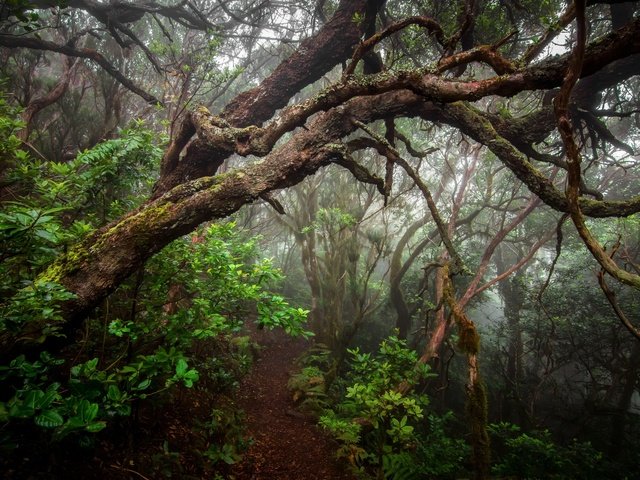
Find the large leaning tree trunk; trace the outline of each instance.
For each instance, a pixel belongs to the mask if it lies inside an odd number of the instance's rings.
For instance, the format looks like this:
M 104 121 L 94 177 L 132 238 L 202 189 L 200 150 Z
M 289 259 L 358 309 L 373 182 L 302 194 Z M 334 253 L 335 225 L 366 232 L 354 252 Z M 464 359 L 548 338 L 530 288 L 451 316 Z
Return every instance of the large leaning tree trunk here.
M 494 49 L 481 47 L 447 55 L 435 66 L 367 75 L 348 74 L 329 88 L 302 103 L 286 106 L 294 94 L 349 57 L 363 35 L 354 17 L 364 11 L 365 1 L 343 1 L 332 19 L 313 38 L 306 41 L 259 86 L 237 97 L 217 116 L 202 108 L 190 111 L 165 154 L 154 196 L 145 205 L 89 236 L 55 261 L 40 277 L 63 285 L 76 296 L 64 305 L 64 326 L 70 330 L 149 258 L 173 240 L 189 232 L 205 221 L 227 217 L 244 205 L 269 196 L 270 192 L 295 185 L 322 167 L 335 163 L 350 170 L 358 181 L 380 185 L 380 178 L 354 162 L 342 140 L 370 122 L 401 117 L 417 117 L 454 126 L 490 149 L 533 193 L 554 209 L 568 213 L 570 206 L 566 196 L 529 159 L 533 147 L 557 127 L 552 108 L 546 104 L 523 118 L 508 120 L 467 103 L 494 95 L 509 97 L 525 91 L 548 90 L 561 86 L 572 56 L 567 54 L 524 67 L 505 59 Z M 586 46 L 580 77 L 572 96 L 576 108 L 591 104 L 599 91 L 640 72 L 640 18 L 633 21 Z M 640 197 L 617 202 L 579 197 L 577 201 L 582 214 L 594 217 L 627 216 L 640 211 Z M 471 61 L 487 64 L 497 72 L 495 76 L 480 80 L 461 80 L 444 74 Z M 262 157 L 260 161 L 220 175 L 214 175 L 222 162 L 232 154 Z M 436 23 L 422 16 L 403 25 L 418 24 L 433 33 L 433 40 L 446 44 Z M 24 332 L 21 338 L 32 338 L 37 332 Z M 3 348 L 15 343 L 9 338 Z M 354 61 L 363 53 L 358 48 Z M 387 29 L 401 28 L 396 23 Z

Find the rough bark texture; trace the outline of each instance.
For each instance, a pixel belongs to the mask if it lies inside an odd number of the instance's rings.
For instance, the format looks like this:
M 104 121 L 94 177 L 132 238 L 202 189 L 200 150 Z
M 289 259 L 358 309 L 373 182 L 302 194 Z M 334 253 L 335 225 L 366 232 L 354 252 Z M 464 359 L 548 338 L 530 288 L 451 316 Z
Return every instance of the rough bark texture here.
M 317 80 L 329 70 L 351 56 L 363 32 L 353 19 L 356 13 L 363 13 L 367 2 L 362 0 L 342 2 L 337 12 L 318 34 L 302 42 L 298 50 L 276 68 L 273 73 L 258 86 L 241 94 L 228 104 L 221 116 L 234 126 L 241 127 L 260 124 L 270 119 L 276 110 L 286 105 L 292 96 L 306 86 Z
M 350 57 L 362 33 L 361 29 L 353 21 L 354 14 L 363 12 L 366 1 L 343 1 L 333 18 L 314 36 L 302 42 L 298 50 L 282 63 L 258 86 L 239 95 L 229 103 L 220 116 L 232 126 L 240 128 L 252 125 L 260 125 L 271 118 L 276 110 L 285 106 L 294 94 L 306 86 L 314 82 L 338 64 Z M 186 180 L 214 174 L 231 152 L 211 150 L 208 143 L 194 143 L 180 162 L 176 161 L 178 154 L 173 154 L 174 163 L 170 169 L 163 163 L 163 174 L 155 189 L 156 197 Z M 188 117 L 184 122 L 191 122 Z
M 164 175 L 156 192 L 156 198 L 134 212 L 93 234 L 62 257 L 44 273 L 42 277 L 60 282 L 78 297 L 66 305 L 66 319 L 81 319 L 148 258 L 170 242 L 205 221 L 225 217 L 270 191 L 294 185 L 330 162 L 344 158 L 345 147 L 338 142 L 362 125 L 378 119 L 419 116 L 425 119 L 449 123 L 490 148 L 507 167 L 548 205 L 565 213 L 568 208 L 566 197 L 508 139 L 517 137 L 526 120 L 510 123 L 480 112 L 461 102 L 491 95 L 511 96 L 526 90 L 550 89 L 561 86 L 570 56 L 556 57 L 513 73 L 478 81 L 449 80 L 425 70 L 347 78 L 310 100 L 283 110 L 278 118 L 264 127 L 242 126 L 264 121 L 305 83 L 309 83 L 350 53 L 360 35 L 351 17 L 365 2 L 343 2 L 343 7 L 315 40 L 303 44 L 297 53 L 274 72 L 259 89 L 238 98 L 225 110 L 223 118 L 197 111 L 190 114 L 185 127 L 165 157 Z M 635 19 L 621 29 L 593 42 L 586 48 L 582 72 L 583 77 L 614 66 L 616 61 L 640 51 L 640 19 Z M 640 211 L 640 197 L 622 201 L 600 201 L 579 197 L 580 210 L 587 216 L 624 216 Z M 262 162 L 226 174 L 210 177 L 222 160 L 235 152 L 264 155 Z M 575 94 L 587 99 L 588 92 L 611 81 L 597 74 L 583 81 L 590 89 L 581 90 L 582 81 L 576 85 Z M 549 115 L 544 105 L 540 112 L 528 116 L 536 121 L 540 131 L 550 132 L 555 126 L 538 120 Z M 295 134 L 281 147 L 268 153 L 283 134 L 303 124 L 306 128 Z M 327 47 L 335 53 L 328 61 L 321 61 Z M 617 76 L 633 74 L 635 70 L 630 66 Z M 293 72 L 306 67 L 304 78 Z M 198 136 L 184 148 L 194 131 Z M 332 48 L 334 40 L 344 48 Z M 311 122 L 309 116 L 323 111 Z M 325 33 L 328 39 L 319 41 Z
M 336 109 L 318 118 L 309 128 L 298 133 L 284 146 L 275 150 L 260 163 L 213 177 L 205 177 L 188 182 L 173 189 L 161 197 L 98 231 L 73 248 L 44 272 L 42 278 L 62 283 L 69 290 L 77 295 L 76 299 L 68 302 L 65 315 L 70 319 L 81 319 L 103 298 L 110 293 L 147 259 L 173 240 L 187 233 L 205 221 L 226 217 L 248 203 L 273 190 L 293 186 L 343 154 L 334 142 L 356 129 L 351 118 L 359 118 L 368 122 L 384 114 L 406 110 L 406 96 L 414 96 L 407 91 L 387 95 L 382 99 L 353 99 L 349 109 Z

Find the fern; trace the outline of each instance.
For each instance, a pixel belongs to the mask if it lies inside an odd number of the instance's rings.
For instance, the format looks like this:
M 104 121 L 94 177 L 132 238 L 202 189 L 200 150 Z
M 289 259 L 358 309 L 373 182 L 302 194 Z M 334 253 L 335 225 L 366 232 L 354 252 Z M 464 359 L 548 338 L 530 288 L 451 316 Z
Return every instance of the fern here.
M 293 400 L 298 403 L 298 408 L 302 411 L 317 416 L 328 406 L 324 374 L 319 368 L 311 366 L 303 368 L 302 370 L 291 377 L 288 382 L 288 389 L 292 392 Z
M 420 478 L 418 467 L 415 462 L 415 458 L 407 452 L 401 452 L 399 453 L 389 454 L 382 456 L 383 469 L 386 480 L 414 480 Z
M 156 134 L 144 128 L 139 124 L 130 129 L 123 130 L 118 138 L 107 140 L 81 153 L 69 164 L 58 164 L 48 161 L 48 169 L 53 180 L 73 178 L 73 182 L 64 193 L 67 198 L 83 210 L 95 211 L 102 223 L 122 214 L 127 210 L 134 208 L 149 190 L 156 177 L 155 174 L 149 174 L 159 165 L 162 154 L 160 146 L 156 144 Z

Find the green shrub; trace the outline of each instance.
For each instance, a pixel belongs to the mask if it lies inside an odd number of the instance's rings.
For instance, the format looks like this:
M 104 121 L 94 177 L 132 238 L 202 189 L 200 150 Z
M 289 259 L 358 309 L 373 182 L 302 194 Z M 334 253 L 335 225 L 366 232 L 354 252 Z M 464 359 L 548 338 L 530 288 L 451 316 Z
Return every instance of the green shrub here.
M 245 336 L 234 339 L 246 319 L 254 317 L 263 328 L 281 328 L 291 334 L 310 335 L 304 328 L 307 311 L 290 305 L 284 298 L 268 290 L 282 276 L 269 260 L 258 260 L 255 241 L 246 241 L 232 223 L 212 224 L 170 244 L 108 298 L 84 324 L 81 338 L 67 338 L 62 330 L 62 304 L 74 296 L 61 285 L 46 279 L 35 280 L 57 257 L 87 233 L 140 204 L 155 178 L 153 168 L 161 162 L 161 147 L 154 142 L 158 135 L 137 122 L 113 139 L 100 144 L 65 163 L 34 160 L 23 150 L 14 134 L 21 126 L 0 96 L 0 160 L 9 167 L 1 181 L 17 186 L 15 201 L 2 203 L 0 213 L 0 241 L 3 249 L 0 267 L 0 340 L 6 348 L 0 366 L 0 449 L 31 451 L 67 439 L 89 445 L 94 436 L 108 427 L 135 423 L 142 404 L 157 406 L 177 399 L 185 389 L 208 389 L 209 395 L 233 387 L 252 361 L 252 346 Z M 203 442 L 205 460 L 227 462 L 236 458 L 239 448 L 230 437 L 221 438 L 217 431 L 225 427 L 213 411 L 217 423 L 202 427 L 222 443 Z M 62 346 L 53 354 L 41 345 L 54 335 Z M 168 449 L 157 459 L 163 470 L 173 462 L 174 456 Z
M 569 446 L 562 446 L 553 441 L 548 430 L 523 433 L 516 424 L 504 423 L 492 424 L 489 428 L 497 459 L 493 466 L 492 471 L 496 475 L 530 479 L 544 479 L 567 480 L 579 478 L 584 479 L 595 479 L 614 478 L 609 475 L 609 469 L 602 453 L 594 449 L 589 442 L 580 443 L 574 440 Z
M 346 386 L 339 402 L 334 409 L 328 409 L 320 419 L 320 424 L 331 433 L 341 444 L 338 455 L 345 458 L 362 474 L 372 473 L 378 478 L 405 479 L 441 477 L 459 472 L 466 453 L 464 442 L 449 439 L 444 432 L 445 420 L 433 415 L 425 416 L 425 409 L 428 404 L 428 397 L 415 392 L 413 388 L 421 381 L 432 375 L 428 366 L 417 363 L 417 353 L 406 346 L 406 342 L 394 337 L 390 337 L 381 343 L 377 354 L 362 353 L 357 349 L 349 351 L 351 355 L 351 369 L 345 380 Z M 408 386 L 406 390 L 399 388 L 401 384 Z

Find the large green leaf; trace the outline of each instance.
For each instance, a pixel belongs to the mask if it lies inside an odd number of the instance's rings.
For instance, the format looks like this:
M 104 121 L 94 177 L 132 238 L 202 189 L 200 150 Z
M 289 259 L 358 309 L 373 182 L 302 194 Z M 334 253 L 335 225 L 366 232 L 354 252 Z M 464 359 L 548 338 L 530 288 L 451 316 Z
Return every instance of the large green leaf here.
M 98 432 L 102 430 L 106 427 L 106 422 L 104 421 L 98 421 L 87 425 L 85 429 L 89 432 L 94 433 Z
M 122 393 L 117 385 L 111 385 L 108 387 L 107 394 L 107 398 L 112 401 L 120 401 L 122 398 Z
M 187 362 L 183 359 L 179 359 L 177 362 L 176 367 L 176 373 L 178 377 L 182 377 L 186 373 L 188 366 Z
M 63 417 L 55 410 L 47 410 L 36 416 L 34 420 L 37 425 L 42 427 L 49 428 L 54 428 L 63 425 L 64 421 Z
M 78 415 L 83 422 L 87 424 L 94 420 L 97 415 L 98 411 L 98 404 L 92 403 L 85 399 L 80 402 L 78 409 Z
M 148 388 L 151 384 L 151 379 L 146 379 L 141 382 L 140 382 L 136 388 L 136 390 L 144 390 Z
M 42 400 L 45 396 L 45 393 L 41 390 L 31 390 L 27 392 L 23 403 L 26 407 L 32 409 L 38 408 Z

